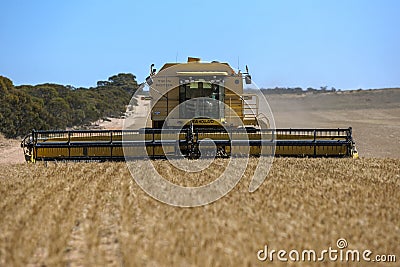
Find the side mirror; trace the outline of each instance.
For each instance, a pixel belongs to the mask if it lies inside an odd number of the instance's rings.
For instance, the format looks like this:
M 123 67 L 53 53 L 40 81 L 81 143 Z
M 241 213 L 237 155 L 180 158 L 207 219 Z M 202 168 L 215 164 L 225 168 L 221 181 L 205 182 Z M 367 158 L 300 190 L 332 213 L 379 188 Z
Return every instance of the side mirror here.
M 247 84 L 251 84 L 252 82 L 251 77 L 252 76 L 248 74 L 246 75 L 245 76 L 245 83 Z
M 146 79 L 146 82 L 150 87 L 153 83 L 153 78 L 152 80 L 151 76 L 148 76 Z

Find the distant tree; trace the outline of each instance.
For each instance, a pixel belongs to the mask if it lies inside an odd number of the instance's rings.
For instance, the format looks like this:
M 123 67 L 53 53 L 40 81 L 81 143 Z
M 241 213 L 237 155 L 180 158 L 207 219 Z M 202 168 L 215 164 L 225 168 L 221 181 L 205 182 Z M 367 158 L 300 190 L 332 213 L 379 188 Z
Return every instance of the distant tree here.
M 97 83 L 97 87 L 108 86 L 110 85 L 110 82 L 106 81 L 98 81 Z
M 54 128 L 60 129 L 64 129 L 69 125 L 70 119 L 71 110 L 69 105 L 63 98 L 59 97 L 55 98 L 54 98 L 48 103 L 47 108 L 49 112 L 52 116 L 53 117 L 52 124 Z
M 108 81 L 98 81 L 97 83 L 97 87 L 100 88 L 107 89 L 112 88 L 116 88 L 114 87 L 120 88 L 126 91 L 131 94 L 134 94 L 138 87 L 138 84 L 136 80 L 136 76 L 130 73 L 119 73 L 108 78 Z
M 298 94 L 302 94 L 303 93 L 303 89 L 300 87 L 297 87 L 293 88 L 294 93 Z
M 23 91 L 34 97 L 42 99 L 46 105 L 52 98 L 59 97 L 58 91 L 54 87 L 46 85 L 29 86 L 23 85 L 23 86 L 16 87 L 20 90 L 18 91 Z

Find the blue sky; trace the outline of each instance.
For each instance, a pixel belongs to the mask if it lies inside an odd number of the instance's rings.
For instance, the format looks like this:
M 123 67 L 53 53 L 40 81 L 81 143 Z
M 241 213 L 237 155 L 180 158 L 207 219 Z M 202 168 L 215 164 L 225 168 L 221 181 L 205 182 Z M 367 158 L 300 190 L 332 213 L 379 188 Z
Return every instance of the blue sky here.
M 376 88 L 400 86 L 400 0 L 369 0 L 271 1 L 217 1 L 213 0 L 191 1 L 57 1 L 15 1 L 2 2 L 0 21 L 0 74 L 13 80 L 14 84 L 35 84 L 48 82 L 88 87 L 95 86 L 97 80 L 106 80 L 109 76 L 122 72 L 134 73 L 140 83 L 148 75 L 149 65 L 154 62 L 159 70 L 164 62 L 186 61 L 187 56 L 195 56 L 207 61 L 217 60 L 227 62 L 237 69 L 239 59 L 241 70 L 247 64 L 255 82 L 261 87 L 309 87 L 332 86 L 343 89 Z

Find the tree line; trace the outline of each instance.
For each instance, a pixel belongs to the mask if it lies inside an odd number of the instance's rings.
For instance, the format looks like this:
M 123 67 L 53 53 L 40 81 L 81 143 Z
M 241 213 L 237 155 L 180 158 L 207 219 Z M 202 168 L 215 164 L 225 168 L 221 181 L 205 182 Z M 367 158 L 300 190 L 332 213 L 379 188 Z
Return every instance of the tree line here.
M 265 94 L 301 94 L 305 92 L 318 93 L 332 92 L 341 91 L 341 89 L 337 89 L 334 87 L 328 88 L 328 86 L 321 86 L 320 88 L 316 88 L 308 87 L 308 88 L 304 90 L 303 88 L 299 87 L 292 87 L 294 88 L 289 87 L 285 87 L 265 88 L 261 88 L 261 91 Z
M 126 110 L 126 106 L 138 87 L 135 75 L 128 73 L 122 73 L 109 77 L 108 81 L 98 81 L 96 87 L 86 88 L 78 88 L 56 84 L 47 83 L 33 86 L 29 85 L 14 86 L 11 80 L 0 75 L 0 131 L 6 138 L 12 138 L 25 135 L 33 129 L 39 130 L 60 129 L 65 129 L 69 127 L 80 127 L 105 117 L 120 117 Z

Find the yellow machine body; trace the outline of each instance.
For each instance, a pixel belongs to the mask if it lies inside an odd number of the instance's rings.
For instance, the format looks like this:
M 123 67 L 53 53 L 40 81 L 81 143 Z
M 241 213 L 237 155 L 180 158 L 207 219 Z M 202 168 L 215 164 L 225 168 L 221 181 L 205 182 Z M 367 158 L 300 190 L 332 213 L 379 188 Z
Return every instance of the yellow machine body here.
M 235 72 L 227 63 L 213 62 L 202 62 L 197 58 L 189 58 L 187 63 L 166 63 L 158 73 L 151 67 L 150 75 L 146 80 L 149 87 L 150 110 L 151 128 L 124 130 L 44 131 L 34 131 L 22 140 L 26 160 L 34 162 L 40 160 L 123 160 L 139 158 L 162 158 L 181 155 L 196 159 L 202 152 L 213 156 L 230 157 L 232 153 L 255 156 L 337 157 L 358 157 L 350 128 L 340 129 L 270 129 L 268 120 L 263 119 L 259 111 L 259 100 L 257 95 L 243 94 L 243 82 L 251 83 L 251 76 L 247 73 Z M 199 146 L 204 149 L 200 152 Z

